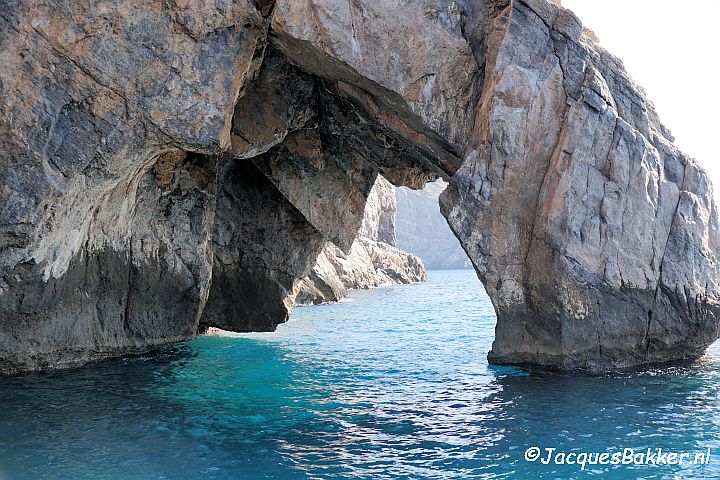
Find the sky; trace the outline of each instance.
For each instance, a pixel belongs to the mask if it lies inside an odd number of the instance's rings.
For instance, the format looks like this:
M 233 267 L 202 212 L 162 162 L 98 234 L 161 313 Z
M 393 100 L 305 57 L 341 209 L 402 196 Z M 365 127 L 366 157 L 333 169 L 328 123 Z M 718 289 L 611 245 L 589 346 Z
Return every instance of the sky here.
M 645 89 L 649 99 L 654 103 L 661 120 L 675 137 L 675 145 L 698 160 L 708 171 L 715 187 L 716 198 L 720 200 L 720 135 L 718 128 L 720 124 L 720 38 L 718 34 L 718 19 L 720 15 L 720 1 L 714 0 L 562 0 L 562 5 L 575 13 L 586 26 L 595 32 L 604 47 L 622 60 L 630 76 Z

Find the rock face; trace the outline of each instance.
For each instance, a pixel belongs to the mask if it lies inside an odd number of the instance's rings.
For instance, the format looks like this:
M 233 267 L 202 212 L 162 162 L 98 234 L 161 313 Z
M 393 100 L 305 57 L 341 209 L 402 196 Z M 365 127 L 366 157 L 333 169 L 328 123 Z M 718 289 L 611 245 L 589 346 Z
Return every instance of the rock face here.
M 272 26 L 284 7 L 243 1 L 183 2 L 20 2 L 4 0 L 0 12 L 1 69 L 0 80 L 0 371 L 11 372 L 76 364 L 109 355 L 140 351 L 194 336 L 199 324 L 237 330 L 271 330 L 286 319 L 297 282 L 308 274 L 326 240 L 349 249 L 362 222 L 365 200 L 379 172 L 397 184 L 422 185 L 426 180 L 452 174 L 462 163 L 455 146 L 420 120 L 399 94 L 348 69 L 343 63 L 309 47 L 298 59 L 323 58 L 322 69 L 302 69 L 282 52 L 295 45 Z
M 515 2 L 495 17 L 488 43 L 485 83 L 466 160 L 440 201 L 444 213 L 468 252 L 498 312 L 497 335 L 488 359 L 496 363 L 524 363 L 595 371 L 699 356 L 718 336 L 720 305 L 718 250 L 720 246 L 717 207 L 713 201 L 709 179 L 697 163 L 672 146 L 672 136 L 659 121 L 651 103 L 626 74 L 619 60 L 603 50 L 570 12 L 540 1 Z
M 418 255 L 422 260 L 427 269 L 457 269 L 472 268 L 472 264 L 460 243 L 448 226 L 447 221 L 440 211 L 439 204 L 439 197 L 448 184 L 441 179 L 434 182 L 428 183 L 422 190 L 415 190 L 405 187 L 396 187 L 397 207 L 397 244 L 399 248 Z
M 263 32 L 263 18 L 251 4 L 225 2 L 167 7 L 161 2 L 68 2 L 64 4 L 6 1 L 0 7 L 0 39 L 3 68 L 0 77 L 0 312 L 0 371 L 14 371 L 76 363 L 118 352 L 134 351 L 191 337 L 208 295 L 212 260 L 210 242 L 216 182 L 215 159 L 203 155 L 217 152 L 230 140 L 226 120 L 232 112 L 245 71 L 252 62 L 256 42 Z
M 423 263 L 417 256 L 397 248 L 395 231 L 396 203 L 395 189 L 390 183 L 379 175 L 368 197 L 360 230 L 348 253 L 330 242 L 326 244 L 310 274 L 299 283 L 296 304 L 302 305 L 326 303 L 338 301 L 346 295 L 348 289 L 367 289 L 385 285 L 411 283 L 425 281 L 427 276 Z
M 443 212 L 488 290 L 499 316 L 491 361 L 598 370 L 695 357 L 717 338 L 720 319 L 718 214 L 706 173 L 672 145 L 672 139 L 641 90 L 627 76 L 619 61 L 600 48 L 572 13 L 544 0 L 421 0 L 409 3 L 323 0 L 91 1 L 0 0 L 0 339 L 0 372 L 12 372 L 74 364 L 103 356 L 140 351 L 193 336 L 200 324 L 240 331 L 271 330 L 286 319 L 300 280 L 307 276 L 328 240 L 348 254 L 363 223 L 364 207 L 378 173 L 397 186 L 419 187 L 440 177 L 451 183 L 441 198 Z

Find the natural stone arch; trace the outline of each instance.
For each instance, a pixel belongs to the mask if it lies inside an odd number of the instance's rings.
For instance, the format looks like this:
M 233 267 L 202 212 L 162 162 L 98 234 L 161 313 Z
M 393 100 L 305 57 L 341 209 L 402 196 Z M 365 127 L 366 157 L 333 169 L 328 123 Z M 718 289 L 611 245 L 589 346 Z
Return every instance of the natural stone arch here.
M 414 3 L 277 0 L 273 3 L 211 2 L 192 7 L 162 2 L 73 2 L 73 9 L 33 3 L 13 4 L 1 18 L 7 68 L 0 75 L 4 94 L 0 104 L 1 207 L 0 234 L 0 367 L 7 372 L 78 362 L 106 355 L 140 350 L 191 337 L 200 323 L 236 330 L 270 330 L 286 319 L 295 283 L 307 274 L 326 239 L 348 249 L 360 224 L 364 202 L 378 172 L 397 185 L 419 186 L 439 176 L 451 182 L 441 201 L 444 214 L 472 260 L 498 312 L 497 334 L 490 361 L 593 371 L 695 357 L 719 335 L 718 216 L 705 172 L 672 145 L 672 138 L 618 60 L 603 50 L 570 12 L 543 0 L 418 2 Z
M 474 264 L 498 312 L 497 335 L 488 359 L 493 363 L 534 364 L 566 369 L 598 371 L 697 357 L 718 337 L 719 304 L 718 215 L 709 178 L 699 165 L 672 145 L 673 137 L 659 121 L 651 103 L 627 75 L 620 61 L 599 46 L 595 37 L 569 12 L 543 2 L 519 2 L 504 10 L 493 22 L 504 27 L 501 42 L 496 44 L 491 34 L 483 94 L 477 113 L 473 140 L 466 152 L 465 161 L 441 199 L 442 210 Z

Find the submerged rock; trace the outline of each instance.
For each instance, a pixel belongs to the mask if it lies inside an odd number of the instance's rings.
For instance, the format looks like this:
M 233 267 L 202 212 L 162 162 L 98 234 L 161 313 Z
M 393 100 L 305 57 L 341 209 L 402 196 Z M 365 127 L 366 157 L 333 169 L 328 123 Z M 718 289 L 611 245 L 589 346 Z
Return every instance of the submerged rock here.
M 239 331 L 269 330 L 286 320 L 301 278 L 307 277 L 328 241 L 344 253 L 364 249 L 372 263 L 397 254 L 385 248 L 368 248 L 358 236 L 371 187 L 379 174 L 395 185 L 417 188 L 440 177 L 451 183 L 441 198 L 442 211 L 470 258 L 499 313 L 491 361 L 597 371 L 695 357 L 717 338 L 720 321 L 720 227 L 707 173 L 677 149 L 642 91 L 569 10 L 544 0 L 426 1 L 415 2 L 308 0 L 186 2 L 34 1 L 5 0 L 0 15 L 0 270 L 0 372 L 11 372 L 74 364 L 109 355 L 140 351 L 191 337 L 201 324 Z M 346 276 L 363 276 L 348 266 Z
M 422 260 L 415 255 L 397 248 L 395 231 L 396 199 L 394 187 L 379 175 L 368 197 L 361 228 L 348 253 L 331 242 L 327 243 L 320 254 L 311 273 L 299 283 L 296 304 L 303 305 L 335 302 L 344 297 L 349 289 L 365 289 L 394 284 L 403 284 L 426 281 L 427 276 Z

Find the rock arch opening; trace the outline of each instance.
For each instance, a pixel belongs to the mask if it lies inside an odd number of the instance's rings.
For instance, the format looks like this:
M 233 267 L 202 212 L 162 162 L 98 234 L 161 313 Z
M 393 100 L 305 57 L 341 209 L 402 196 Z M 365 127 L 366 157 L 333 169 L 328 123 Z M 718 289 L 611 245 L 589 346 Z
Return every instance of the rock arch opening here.
M 273 2 L 216 2 L 190 10 L 183 5 L 79 2 L 71 10 L 58 6 L 14 5 L 0 17 L 8 67 L 0 75 L 0 86 L 9 93 L 0 99 L 0 210 L 0 370 L 10 372 L 76 363 L 116 353 L 138 351 L 192 336 L 200 323 L 230 330 L 269 330 L 285 319 L 295 286 L 309 271 L 326 241 L 349 250 L 360 226 L 366 201 L 378 173 L 395 185 L 417 188 L 438 177 L 450 182 L 439 204 L 492 299 L 499 318 L 491 361 L 596 371 L 696 357 L 718 336 L 720 321 L 720 224 L 707 173 L 678 149 L 643 93 L 570 11 L 544 0 L 412 2 L 408 3 L 277 0 Z

